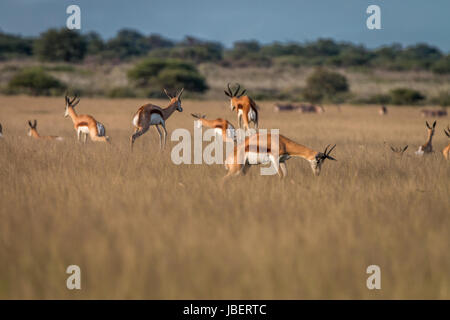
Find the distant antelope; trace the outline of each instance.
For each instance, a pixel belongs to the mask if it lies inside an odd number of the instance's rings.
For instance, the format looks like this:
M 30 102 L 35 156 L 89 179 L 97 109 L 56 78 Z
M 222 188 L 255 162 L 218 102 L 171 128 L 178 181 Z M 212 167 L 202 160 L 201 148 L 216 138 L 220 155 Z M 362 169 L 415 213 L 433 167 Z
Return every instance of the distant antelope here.
M 383 105 L 383 107 L 382 105 L 379 109 L 379 115 L 387 115 L 388 111 L 387 107 Z
M 446 109 L 442 108 L 444 109 L 438 110 L 422 109 L 421 112 L 422 117 L 442 117 L 447 116 L 447 112 Z
M 336 145 L 328 149 L 329 145 L 326 147 L 324 152 L 318 152 L 295 142 L 279 134 L 278 145 L 272 148 L 271 141 L 271 133 L 263 136 L 258 133 L 246 138 L 244 142 L 234 148 L 234 152 L 229 154 L 225 166 L 228 172 L 224 179 L 241 174 L 246 174 L 251 163 L 258 164 L 272 164 L 276 166 L 276 161 L 279 160 L 278 172 L 279 176 L 283 178 L 287 175 L 287 168 L 285 162 L 292 157 L 299 157 L 307 160 L 310 164 L 313 173 L 317 176 L 320 175 L 321 167 L 325 159 L 337 160 L 329 155 Z M 238 159 L 243 159 L 240 164 Z M 278 154 L 278 159 L 275 158 Z
M 80 101 L 77 95 L 71 100 L 66 93 L 65 98 L 66 105 L 64 117 L 70 117 L 73 122 L 75 131 L 77 132 L 77 138 L 79 142 L 84 135 L 84 143 L 86 143 L 88 134 L 92 141 L 105 142 L 110 142 L 110 138 L 105 135 L 105 127 L 99 121 L 95 120 L 92 116 L 88 115 L 78 115 L 75 111 L 75 107 Z
M 301 113 L 324 113 L 325 111 L 323 107 L 322 106 L 310 105 L 305 105 L 301 104 L 298 110 Z
M 181 96 L 183 92 L 184 88 L 183 88 L 174 96 L 172 96 L 164 89 L 165 94 L 167 95 L 170 101 L 168 107 L 164 109 L 158 106 L 151 104 L 147 104 L 139 108 L 133 117 L 132 123 L 135 127 L 135 133 L 130 137 L 131 147 L 132 150 L 135 139 L 147 132 L 150 126 L 154 125 L 160 137 L 160 149 L 163 149 L 163 139 L 161 130 L 158 126 L 162 127 L 164 131 L 164 146 L 166 145 L 167 135 L 167 131 L 165 125 L 165 123 L 170 116 L 176 111 L 182 112 L 183 110 L 181 106 Z
M 280 104 L 276 104 L 274 108 L 274 111 L 277 112 L 292 111 L 297 110 L 301 107 L 300 106 L 292 104 L 283 104 L 285 105 Z
M 238 117 L 238 125 L 240 129 L 243 126 L 247 131 L 249 128 L 249 123 L 253 123 L 255 129 L 258 129 L 258 108 L 255 102 L 251 98 L 244 94 L 247 92 L 244 90 L 239 94 L 240 87 L 239 83 L 238 86 L 234 93 L 232 91 L 229 84 L 227 84 L 228 91 L 224 91 L 226 95 L 230 98 L 230 107 L 232 111 L 236 110 Z
M 208 120 L 204 118 L 207 116 L 203 115 L 195 114 L 191 114 L 194 118 L 198 119 L 199 123 L 198 121 L 199 128 L 202 126 L 212 128 L 216 131 L 216 135 L 220 135 L 223 137 L 223 141 L 233 141 L 236 139 L 235 130 L 234 126 L 228 121 L 224 119 L 220 118 L 213 120 Z
M 62 141 L 63 139 L 62 137 L 58 136 L 41 136 L 37 131 L 37 119 L 36 121 L 35 119 L 33 124 L 31 121 L 28 121 L 29 127 L 28 135 L 36 139 L 49 140 L 55 140 Z
M 449 160 L 450 158 L 449 159 L 450 146 L 450 142 L 443 150 L 443 152 L 442 150 L 444 156 L 446 160 Z M 444 132 L 449 139 L 450 137 L 450 127 L 449 125 L 446 131 L 444 128 Z
M 408 147 L 408 145 L 404 146 L 406 147 L 400 148 L 394 147 L 390 146 L 390 147 L 393 152 L 401 157 L 407 149 Z
M 427 131 L 428 137 L 427 135 L 427 140 L 425 144 L 419 147 L 418 151 L 416 151 L 416 155 L 421 155 L 430 153 L 433 151 L 432 148 L 432 139 L 434 134 L 436 123 L 436 121 L 435 120 L 432 126 L 429 125 L 427 121 L 426 120 Z

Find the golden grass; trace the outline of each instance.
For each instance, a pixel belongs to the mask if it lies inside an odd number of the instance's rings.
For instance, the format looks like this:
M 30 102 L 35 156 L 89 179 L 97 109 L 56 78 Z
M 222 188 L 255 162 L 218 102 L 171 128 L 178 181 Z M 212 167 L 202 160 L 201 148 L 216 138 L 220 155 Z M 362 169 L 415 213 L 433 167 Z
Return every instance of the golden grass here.
M 260 124 L 264 127 L 281 129 L 281 134 L 320 151 L 329 143 L 337 144 L 334 154 L 338 162 L 326 161 L 320 177 L 314 177 L 306 161 L 295 159 L 288 160 L 288 178 L 282 181 L 276 176 L 260 176 L 258 167 L 251 168 L 248 175 L 231 181 L 224 189 L 220 189 L 219 180 L 226 173 L 222 165 L 174 165 L 170 160 L 170 148 L 160 154 L 156 132 L 152 130 L 136 141 L 134 154 L 129 153 L 132 114 L 144 101 L 130 100 L 83 99 L 77 108 L 79 113 L 89 113 L 105 124 L 107 132 L 112 138 L 112 145 L 89 143 L 85 145 L 77 144 L 71 120 L 63 118 L 63 98 L 0 97 L 0 121 L 3 125 L 5 138 L 0 143 L 0 298 L 64 298 L 241 299 L 297 299 L 450 298 L 450 183 L 450 163 L 444 160 L 440 151 L 448 142 L 442 131 L 449 119 L 438 119 L 434 146 L 439 152 L 423 158 L 415 158 L 413 151 L 426 137 L 424 120 L 414 108 L 391 108 L 388 117 L 379 117 L 375 108 L 343 106 L 341 112 L 330 106 L 323 115 L 273 114 L 271 103 L 262 103 Z M 175 113 L 168 123 L 169 134 L 173 129 L 181 127 L 193 130 L 192 112 L 206 113 L 210 117 L 223 116 L 236 125 L 235 116 L 224 101 L 183 101 L 184 113 Z M 28 119 L 38 119 L 40 134 L 66 136 L 65 142 L 38 142 L 26 136 Z M 66 287 L 66 267 L 71 264 L 80 265 L 82 272 L 82 291 L 69 291 Z M 380 265 L 382 274 L 382 291 L 369 291 L 366 287 L 366 267 L 372 264 Z M 403 160 L 393 156 L 383 141 L 396 146 L 410 144 Z

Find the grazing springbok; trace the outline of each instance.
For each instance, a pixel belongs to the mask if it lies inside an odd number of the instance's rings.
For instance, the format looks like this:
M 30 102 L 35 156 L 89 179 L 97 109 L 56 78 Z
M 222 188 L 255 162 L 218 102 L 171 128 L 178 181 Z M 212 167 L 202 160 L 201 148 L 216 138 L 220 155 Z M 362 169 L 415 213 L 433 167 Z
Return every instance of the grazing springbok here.
M 133 145 L 135 140 L 142 135 L 147 132 L 151 125 L 154 125 L 159 134 L 160 138 L 160 149 L 164 149 L 162 148 L 165 147 L 167 138 L 167 131 L 165 125 L 165 123 L 170 116 L 176 111 L 182 112 L 183 110 L 181 106 L 181 96 L 183 92 L 184 88 L 183 88 L 174 96 L 172 96 L 164 89 L 165 94 L 167 95 L 170 101 L 168 106 L 164 109 L 158 106 L 151 104 L 147 104 L 139 108 L 133 117 L 132 122 L 135 128 L 135 132 L 130 138 L 131 145 L 131 149 L 133 149 Z M 163 144 L 163 139 L 161 130 L 159 127 L 160 125 L 163 129 L 164 133 L 164 147 Z
M 427 140 L 425 144 L 419 147 L 418 151 L 415 152 L 416 155 L 420 155 L 421 156 L 425 154 L 429 154 L 429 153 L 433 152 L 432 145 L 432 139 L 434 134 L 436 123 L 436 121 L 435 120 L 432 126 L 429 125 L 427 121 L 426 120 L 427 132 Z
M 222 136 L 223 141 L 236 141 L 236 134 L 234 126 L 228 121 L 224 119 L 220 118 L 213 120 L 207 120 L 205 115 L 191 114 L 194 118 L 198 119 L 198 123 L 197 121 L 198 128 L 201 128 L 202 126 L 215 129 L 216 135 Z
M 324 113 L 325 111 L 325 109 L 321 106 L 311 105 L 307 105 L 301 104 L 298 110 L 301 113 Z
M 2 127 L 1 122 L 0 124 L 0 138 L 4 137 L 3 136 Z
M 408 146 L 407 144 L 405 147 L 401 148 L 399 148 L 391 146 L 390 147 L 392 151 L 395 154 L 401 157 L 402 157 L 405 151 L 407 150 Z
M 28 135 L 36 139 L 47 140 L 53 140 L 62 141 L 63 139 L 62 137 L 58 136 L 41 136 L 37 131 L 37 119 L 36 121 L 35 119 L 33 124 L 31 121 L 28 121 L 29 127 Z
M 65 112 L 64 117 L 70 117 L 73 122 L 75 131 L 77 132 L 77 138 L 79 142 L 84 135 L 84 143 L 86 143 L 88 134 L 92 141 L 105 142 L 110 142 L 110 138 L 105 135 L 106 131 L 104 125 L 89 115 L 78 115 L 75 111 L 75 107 L 80 101 L 77 95 L 72 99 L 69 98 L 66 93 L 65 98 Z
M 443 152 L 442 150 L 445 159 L 448 160 L 450 159 L 449 157 L 450 147 L 450 142 L 443 150 Z M 450 137 L 450 127 L 449 125 L 446 131 L 444 128 L 444 132 L 449 139 Z
M 445 108 L 443 108 L 440 110 L 422 109 L 421 112 L 422 117 L 442 117 L 447 116 L 447 112 Z
M 336 145 L 328 149 L 329 145 L 325 148 L 324 152 L 318 152 L 295 142 L 281 135 L 278 136 L 279 138 L 277 145 L 272 146 L 272 138 L 271 134 L 263 135 L 258 133 L 244 139 L 244 142 L 234 148 L 234 152 L 232 152 L 227 156 L 227 160 L 224 167 L 229 171 L 224 179 L 241 174 L 245 175 L 249 168 L 253 164 L 270 164 L 275 166 L 280 177 L 286 177 L 287 173 L 287 168 L 285 162 L 292 157 L 299 157 L 305 159 L 309 162 L 314 175 L 318 176 L 320 174 L 322 165 L 325 159 L 337 160 L 329 155 Z M 278 167 L 276 161 L 280 161 Z
M 384 105 L 380 107 L 379 110 L 379 115 L 387 115 L 388 111 L 387 107 Z
M 255 129 L 258 129 L 258 107 L 254 101 L 246 95 L 245 96 L 246 90 L 244 90 L 239 94 L 240 87 L 239 83 L 238 86 L 234 93 L 232 91 L 228 82 L 227 86 L 228 90 L 224 90 L 225 94 L 230 98 L 230 107 L 232 111 L 236 110 L 238 117 L 238 125 L 240 129 L 243 126 L 245 130 L 249 130 L 249 123 L 253 123 Z

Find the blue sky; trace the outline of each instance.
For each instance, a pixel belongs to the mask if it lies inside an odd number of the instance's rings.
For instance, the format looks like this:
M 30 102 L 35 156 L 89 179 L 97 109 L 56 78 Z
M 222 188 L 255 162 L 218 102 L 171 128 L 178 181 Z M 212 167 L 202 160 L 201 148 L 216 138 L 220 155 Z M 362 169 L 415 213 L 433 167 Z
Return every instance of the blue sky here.
M 306 41 L 324 37 L 364 44 L 369 47 L 375 47 L 396 42 L 407 45 L 424 42 L 437 46 L 446 52 L 450 51 L 450 0 L 444 0 L 277 0 L 152 0 L 80 0 L 0 0 L 0 29 L 5 32 L 26 35 L 37 35 L 48 28 L 65 26 L 66 17 L 66 7 L 71 4 L 77 4 L 81 7 L 82 23 L 82 32 L 96 31 L 106 38 L 112 37 L 119 29 L 126 28 L 136 29 L 145 34 L 158 33 L 174 40 L 182 39 L 186 35 L 192 35 L 203 39 L 220 41 L 228 46 L 237 40 L 247 40 L 254 39 L 264 43 L 275 41 Z M 368 30 L 366 26 L 366 8 L 371 4 L 378 4 L 381 8 L 382 30 Z

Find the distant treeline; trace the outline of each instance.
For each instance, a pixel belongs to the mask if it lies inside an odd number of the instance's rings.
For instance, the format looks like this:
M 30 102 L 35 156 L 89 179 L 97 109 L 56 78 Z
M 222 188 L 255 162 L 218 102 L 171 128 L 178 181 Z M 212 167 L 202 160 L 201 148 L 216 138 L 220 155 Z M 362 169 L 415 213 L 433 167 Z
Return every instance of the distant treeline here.
M 0 32 L 0 60 L 29 56 L 33 56 L 43 61 L 54 61 L 79 62 L 88 59 L 119 62 L 129 60 L 136 57 L 149 56 L 157 58 L 176 58 L 196 63 L 211 62 L 230 67 L 260 66 L 265 67 L 276 65 L 300 67 L 306 66 L 361 67 L 377 68 L 389 70 L 428 70 L 440 74 L 450 74 L 450 55 L 441 51 L 437 48 L 426 44 L 421 44 L 405 47 L 398 44 L 394 44 L 372 49 L 346 42 L 337 42 L 331 39 L 320 39 L 316 41 L 304 43 L 291 42 L 287 43 L 276 42 L 269 44 L 262 44 L 256 41 L 238 41 L 234 43 L 232 48 L 226 48 L 219 42 L 206 41 L 188 36 L 182 41 L 177 42 L 155 34 L 146 36 L 134 30 L 124 29 L 118 32 L 115 37 L 105 41 L 95 32 L 84 34 L 63 28 L 48 30 L 36 38 L 28 38 Z

